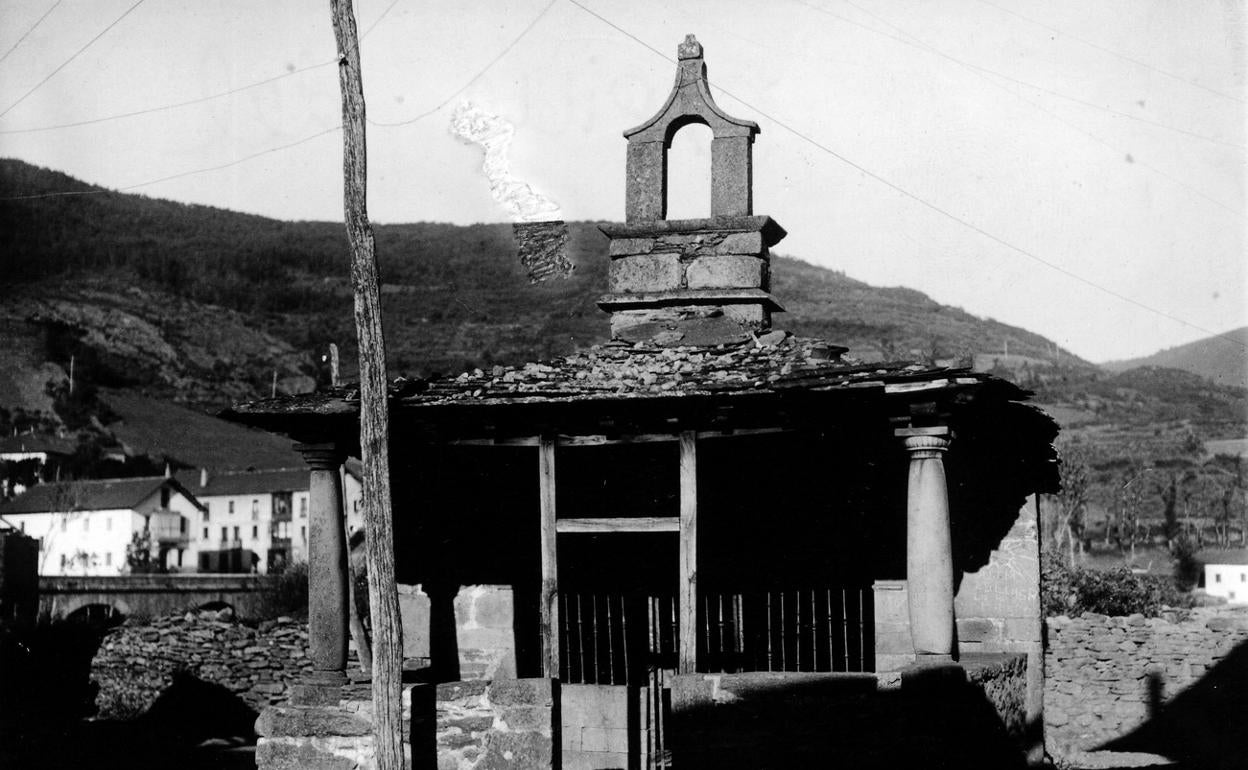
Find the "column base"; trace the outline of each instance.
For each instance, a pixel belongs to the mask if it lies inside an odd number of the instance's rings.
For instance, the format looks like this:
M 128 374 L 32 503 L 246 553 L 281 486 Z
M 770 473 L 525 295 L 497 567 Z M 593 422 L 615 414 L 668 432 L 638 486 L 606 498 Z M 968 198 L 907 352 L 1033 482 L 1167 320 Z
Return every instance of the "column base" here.
M 295 684 L 291 687 L 290 701 L 292 705 L 305 706 L 313 706 L 336 705 L 343 699 L 343 687 L 349 683 L 344 671 L 314 671 L 304 676 L 299 683 Z

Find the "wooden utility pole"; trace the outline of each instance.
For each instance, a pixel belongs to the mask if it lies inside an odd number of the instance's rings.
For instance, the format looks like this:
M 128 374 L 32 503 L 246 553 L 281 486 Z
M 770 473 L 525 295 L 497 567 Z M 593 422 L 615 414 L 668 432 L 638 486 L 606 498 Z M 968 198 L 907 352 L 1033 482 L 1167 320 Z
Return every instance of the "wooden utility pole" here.
M 374 237 L 366 209 L 366 176 L 365 109 L 356 24 L 351 0 L 330 0 L 333 24 L 339 55 L 339 75 L 343 109 L 345 222 L 351 254 L 351 272 L 354 291 L 354 312 L 358 338 L 360 389 L 360 442 L 362 451 L 364 516 L 373 648 L 372 686 L 377 770 L 403 770 L 401 659 L 402 655 L 401 628 L 395 575 L 389 465 L 389 431 L 386 362 Z

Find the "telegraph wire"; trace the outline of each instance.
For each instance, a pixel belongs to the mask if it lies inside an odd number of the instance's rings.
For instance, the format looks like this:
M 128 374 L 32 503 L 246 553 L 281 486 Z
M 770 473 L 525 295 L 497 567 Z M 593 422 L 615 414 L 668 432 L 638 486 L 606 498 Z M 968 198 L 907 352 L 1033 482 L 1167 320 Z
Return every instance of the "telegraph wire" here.
M 375 126 L 389 128 L 410 125 L 436 113 L 445 107 L 452 101 L 473 85 L 501 60 L 528 34 L 557 2 L 557 0 L 551 0 L 517 36 L 466 83 L 433 108 L 412 118 L 395 122 L 381 122 L 367 119 L 368 123 Z
M 271 77 L 245 85 L 197 98 L 138 110 L 60 124 L 36 127 L 12 129 L 0 129 L 0 135 L 10 135 L 43 132 L 78 127 L 181 108 L 219 99 L 337 63 L 337 57 L 299 68 Z M 393 0 L 390 4 L 362 35 L 361 40 L 368 36 L 401 0 Z
M 1146 69 L 1224 98 L 1241 103 L 1245 103 L 1245 99 L 1208 87 L 1197 82 L 1159 68 L 1148 63 L 1134 58 L 1086 39 L 1070 33 L 996 4 L 987 0 L 977 0 L 979 2 L 1065 37 L 1072 39 L 1094 49 L 1131 63 Z
M 1094 134 L 1065 119 L 1058 114 L 984 76 L 993 75 L 1009 80 L 1009 78 L 993 71 L 964 62 L 937 49 L 913 35 L 847 0 L 848 4 L 904 36 L 900 37 L 876 29 L 803 0 L 794 0 L 809 8 L 825 14 L 845 23 L 858 27 L 872 33 L 940 57 L 957 64 L 983 79 L 988 84 L 1020 100 L 1117 154 L 1126 154 L 1123 150 Z M 1193 194 L 1198 196 L 1240 218 L 1245 219 L 1243 212 L 1192 186 L 1142 159 L 1136 158 L 1135 162 Z
M 1115 109 L 1109 106 L 1089 101 L 1022 80 L 982 66 L 963 61 L 941 51 L 876 14 L 856 4 L 850 0 L 845 0 L 845 3 L 890 28 L 914 40 L 930 51 L 959 65 L 987 73 L 1022 86 L 1079 104 L 1132 120 L 1242 151 L 1248 149 L 1241 143 L 1229 141 Z M 852 24 L 853 22 L 825 9 L 803 1 L 803 5 Z M 891 36 L 861 25 L 857 25 L 887 37 Z
M 3 55 L 0 55 L 0 62 L 3 62 L 15 50 L 24 42 L 27 37 L 61 4 L 62 0 L 56 0 L 48 10 L 33 23 Z
M 747 108 L 766 118 L 779 127 L 854 169 L 928 209 L 953 221 L 1008 249 L 1101 292 L 1142 309 L 1210 336 L 1221 338 L 1244 348 L 1248 346 L 1228 334 L 1216 332 L 1185 320 L 1083 277 L 1026 249 L 1015 245 L 966 219 L 946 210 L 863 166 L 830 148 L 719 85 L 714 85 L 718 90 Z M 678 63 L 673 58 L 647 43 L 605 17 L 584 5 L 578 0 L 566 0 L 670 63 Z
M 26 200 L 59 197 L 95 195 L 129 191 L 202 173 L 226 169 L 262 156 L 293 148 L 311 141 L 330 133 L 340 130 L 343 127 L 339 124 L 293 142 L 263 150 L 223 164 L 186 171 L 114 189 L 106 189 L 49 193 L 3 197 L 0 201 Z
M 393 0 L 362 34 L 360 38 L 361 42 L 373 31 L 390 12 L 401 0 Z
M 0 113 L 1 118 L 31 95 L 85 51 L 142 4 L 146 0 L 138 0 L 89 41 L 19 98 Z
M 32 128 L 10 129 L 0 129 L 0 135 L 35 133 L 84 126 L 190 106 L 218 99 L 269 84 L 299 74 L 337 63 L 337 59 L 332 59 L 300 68 L 272 77 L 218 93 L 176 103 L 67 123 Z

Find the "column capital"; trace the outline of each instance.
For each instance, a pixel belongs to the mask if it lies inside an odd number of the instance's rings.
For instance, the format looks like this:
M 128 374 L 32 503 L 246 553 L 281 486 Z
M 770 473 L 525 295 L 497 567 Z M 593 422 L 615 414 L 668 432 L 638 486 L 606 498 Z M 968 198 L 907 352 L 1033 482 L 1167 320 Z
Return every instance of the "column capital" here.
M 910 428 L 898 429 L 894 431 L 895 436 L 904 439 L 905 448 L 911 453 L 912 459 L 935 459 L 948 449 L 953 437 L 952 431 L 946 426 Z
M 335 443 L 324 443 L 308 444 L 298 443 L 293 446 L 296 451 L 300 452 L 306 464 L 313 470 L 337 470 L 345 461 L 345 453 L 340 450 Z

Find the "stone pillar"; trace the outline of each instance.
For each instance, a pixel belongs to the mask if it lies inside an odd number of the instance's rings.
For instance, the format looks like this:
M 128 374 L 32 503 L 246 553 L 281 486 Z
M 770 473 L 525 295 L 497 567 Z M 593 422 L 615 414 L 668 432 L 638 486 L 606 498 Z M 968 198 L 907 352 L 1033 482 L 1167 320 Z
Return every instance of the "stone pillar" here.
M 752 214 L 752 134 L 747 131 L 735 136 L 716 136 L 712 141 L 712 195 L 711 216 L 748 216 Z
M 910 454 L 907 502 L 907 589 L 911 635 L 917 662 L 951 661 L 954 654 L 954 585 L 948 495 L 942 457 L 950 442 L 948 427 L 900 429 L 895 433 L 905 439 L 905 446 Z
M 661 220 L 666 217 L 667 173 L 667 151 L 663 141 L 633 141 L 628 142 L 626 165 L 626 222 L 637 222 Z
M 310 531 L 308 557 L 309 576 L 309 656 L 314 668 L 308 679 L 309 684 L 340 685 L 346 681 L 348 625 L 348 591 L 347 548 L 343 518 L 341 470 L 345 455 L 333 444 L 300 444 L 295 447 L 303 456 L 310 469 Z

